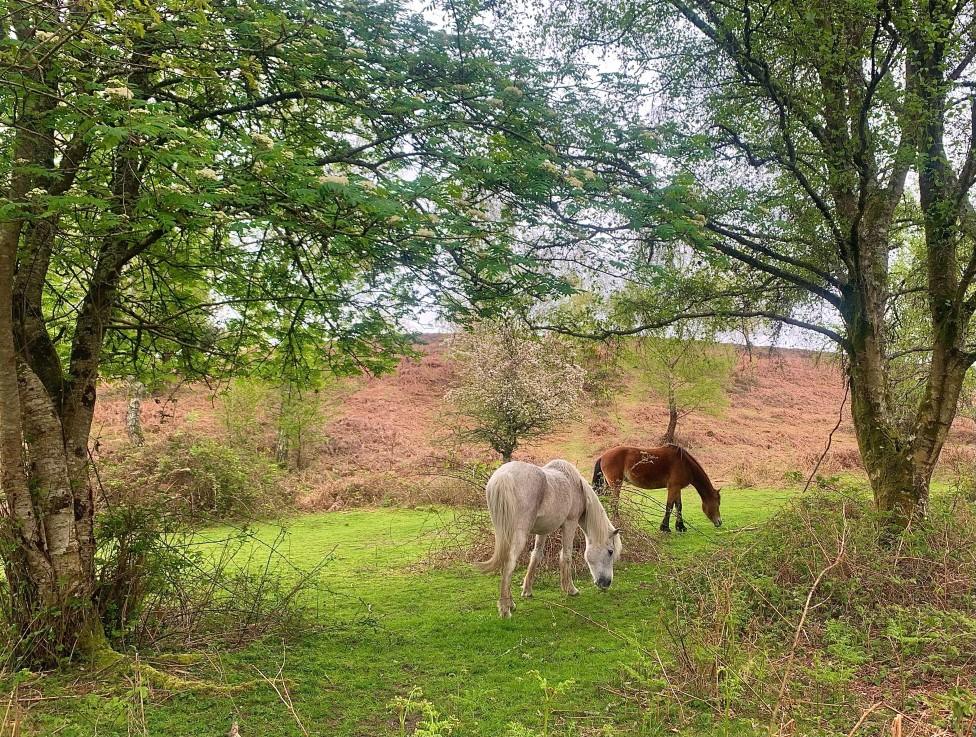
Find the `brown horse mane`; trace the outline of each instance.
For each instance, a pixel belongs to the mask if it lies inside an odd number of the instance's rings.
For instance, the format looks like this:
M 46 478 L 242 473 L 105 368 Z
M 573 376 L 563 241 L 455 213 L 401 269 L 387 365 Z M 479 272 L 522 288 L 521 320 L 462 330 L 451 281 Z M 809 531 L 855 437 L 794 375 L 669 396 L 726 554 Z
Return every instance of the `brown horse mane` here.
M 702 497 L 714 497 L 716 493 L 715 487 L 699 462 L 685 448 L 673 443 L 679 454 L 688 464 L 691 470 L 692 476 L 692 483 Z

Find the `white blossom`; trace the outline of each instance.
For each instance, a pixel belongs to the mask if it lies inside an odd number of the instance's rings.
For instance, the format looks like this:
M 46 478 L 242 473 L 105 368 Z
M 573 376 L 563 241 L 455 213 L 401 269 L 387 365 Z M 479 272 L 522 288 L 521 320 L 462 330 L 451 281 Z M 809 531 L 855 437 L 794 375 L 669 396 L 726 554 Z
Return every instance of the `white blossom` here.
M 436 232 L 431 229 L 427 228 L 419 228 L 416 233 L 419 237 L 430 238 L 436 237 Z
M 515 449 L 521 442 L 548 434 L 576 417 L 583 394 L 584 370 L 575 363 L 570 351 L 554 336 L 538 338 L 505 323 L 482 323 L 469 332 L 457 336 L 453 343 L 453 355 L 457 368 L 457 383 L 446 395 L 461 423 L 458 430 L 462 437 L 486 443 L 503 455 Z
M 574 176 L 568 176 L 564 179 L 568 184 L 576 188 L 583 188 L 583 182 L 579 179 Z
M 321 184 L 349 185 L 349 181 L 348 177 L 344 175 L 325 174 L 318 177 L 318 182 Z
M 116 87 L 111 87 L 105 88 L 104 93 L 105 97 L 114 97 L 129 100 L 133 99 L 134 93 L 127 86 L 120 86 Z
M 205 179 L 213 181 L 219 181 L 219 176 L 218 172 L 211 168 L 203 168 L 197 172 L 199 177 Z
M 540 164 L 540 168 L 553 174 L 561 174 L 561 168 L 550 160 L 545 160 Z
M 57 39 L 57 34 L 46 31 L 41 30 L 37 30 L 34 37 L 37 41 L 41 43 L 45 43 Z
M 254 132 L 251 137 L 254 143 L 264 148 L 269 149 L 274 148 L 274 141 L 266 134 L 259 132 Z

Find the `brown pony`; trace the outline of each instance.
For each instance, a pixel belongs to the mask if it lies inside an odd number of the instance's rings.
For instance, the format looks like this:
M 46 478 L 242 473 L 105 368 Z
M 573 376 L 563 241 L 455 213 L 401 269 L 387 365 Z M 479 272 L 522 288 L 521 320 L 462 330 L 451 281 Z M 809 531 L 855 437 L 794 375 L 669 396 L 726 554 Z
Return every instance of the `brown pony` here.
M 717 528 L 722 524 L 720 509 L 720 490 L 714 486 L 697 460 L 682 447 L 672 444 L 661 447 L 644 449 L 626 446 L 617 446 L 606 451 L 595 462 L 592 486 L 600 494 L 602 488 L 609 487 L 612 497 L 612 511 L 615 518 L 619 517 L 619 501 L 622 484 L 624 480 L 644 489 L 668 489 L 666 509 L 660 529 L 665 532 L 670 532 L 670 517 L 672 508 L 676 508 L 676 530 L 683 533 L 686 529 L 682 517 L 681 490 L 689 484 L 694 485 L 702 500 L 702 510 Z

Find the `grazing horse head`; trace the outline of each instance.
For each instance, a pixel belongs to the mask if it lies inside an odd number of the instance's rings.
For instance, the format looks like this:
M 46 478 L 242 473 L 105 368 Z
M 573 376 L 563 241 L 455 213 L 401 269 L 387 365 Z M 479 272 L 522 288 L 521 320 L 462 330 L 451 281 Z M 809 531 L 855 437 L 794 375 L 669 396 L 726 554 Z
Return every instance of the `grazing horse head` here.
M 620 540 L 619 529 L 613 529 L 608 538 L 599 543 L 587 536 L 584 557 L 593 579 L 594 584 L 601 590 L 607 590 L 612 583 L 614 562 L 619 559 L 622 548 Z
M 702 509 L 704 513 L 713 523 L 717 527 L 722 527 L 722 519 L 720 511 L 721 497 L 721 489 L 709 484 L 711 488 L 711 493 L 705 493 L 699 490 L 702 501 Z
M 586 481 L 580 478 L 586 506 L 586 511 L 582 523 L 586 544 L 584 554 L 584 559 L 590 571 L 594 584 L 602 590 L 608 589 L 612 583 L 614 563 L 618 560 L 622 551 L 622 543 L 620 537 L 620 530 L 612 525 L 606 512 L 595 492 Z

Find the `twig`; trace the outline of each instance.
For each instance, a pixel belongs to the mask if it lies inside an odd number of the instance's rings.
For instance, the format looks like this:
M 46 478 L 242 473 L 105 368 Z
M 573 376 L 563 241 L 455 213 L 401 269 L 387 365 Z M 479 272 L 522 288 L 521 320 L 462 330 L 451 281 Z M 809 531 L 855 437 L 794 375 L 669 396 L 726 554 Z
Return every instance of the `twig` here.
M 870 714 L 874 712 L 883 702 L 879 701 L 871 705 L 860 717 L 848 734 L 847 737 L 853 737 Z
M 548 602 L 550 607 L 557 607 L 570 612 L 591 624 L 602 629 L 612 636 L 622 641 L 635 646 L 641 651 L 648 655 L 651 652 L 641 646 L 634 640 L 618 633 L 608 626 L 595 620 L 568 606 L 554 602 Z
M 281 664 L 274 679 L 269 679 L 257 666 L 252 666 L 257 673 L 271 686 L 288 710 L 297 725 L 305 737 L 310 737 L 309 733 L 302 722 L 295 708 L 283 674 L 285 663 L 285 653 L 283 647 L 283 655 Z M 281 679 L 282 688 L 280 690 L 276 682 Z
M 801 616 L 796 628 L 791 649 L 787 661 L 769 725 L 769 733 L 773 734 L 773 725 L 779 713 L 782 701 L 795 658 L 796 653 L 807 615 L 810 610 L 813 596 L 825 576 L 842 562 L 846 549 L 847 520 L 846 513 L 846 506 L 842 506 L 843 524 L 838 551 L 834 561 L 822 570 L 813 583 L 808 593 Z
M 817 461 L 807 480 L 802 493 L 806 493 L 809 488 L 812 481 L 829 451 L 831 446 L 833 437 L 843 420 L 843 414 L 850 390 L 850 382 L 845 380 L 845 392 L 839 409 L 837 422 L 828 435 L 825 447 L 823 452 Z
M 14 703 L 14 702 L 17 689 L 16 685 L 11 692 L 9 697 L 4 715 L 2 721 L 0 721 L 0 735 L 2 735 L 3 731 L 6 726 L 7 722 L 7 718 Z

